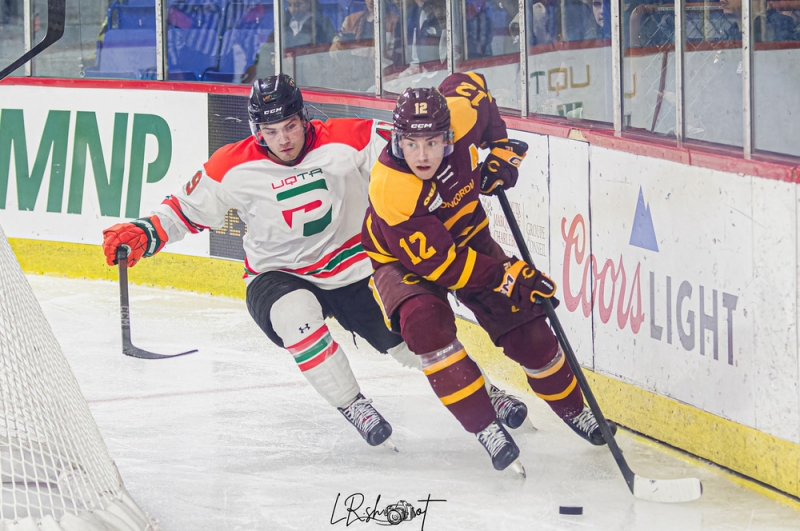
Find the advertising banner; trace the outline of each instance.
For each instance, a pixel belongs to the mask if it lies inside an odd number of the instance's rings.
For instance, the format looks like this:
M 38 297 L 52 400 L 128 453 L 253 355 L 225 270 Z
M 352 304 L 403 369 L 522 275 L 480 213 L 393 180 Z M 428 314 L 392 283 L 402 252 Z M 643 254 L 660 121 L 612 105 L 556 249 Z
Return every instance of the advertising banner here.
M 796 441 L 797 411 L 797 373 L 776 371 L 776 362 L 785 368 L 796 355 L 793 296 L 759 289 L 764 282 L 775 284 L 770 278 L 782 278 L 786 289 L 796 294 L 796 238 L 767 238 L 763 225 L 766 211 L 757 212 L 756 196 L 768 195 L 777 217 L 788 218 L 779 228 L 783 235 L 795 234 L 795 225 L 787 220 L 795 209 L 794 185 L 721 172 L 592 147 L 590 188 L 592 253 L 595 301 L 593 312 L 596 369 L 659 394 L 676 399 L 728 419 Z M 790 429 L 775 423 L 767 430 L 760 415 L 777 407 L 792 419 Z M 779 336 L 779 353 L 758 347 L 758 341 Z M 780 247 L 783 260 L 766 260 L 762 255 L 765 241 L 773 254 Z M 768 292 L 783 304 L 791 313 L 781 311 L 763 301 Z M 763 393 L 772 388 L 772 401 L 760 400 L 756 393 Z
M 188 181 L 207 158 L 207 95 L 200 93 L 111 89 L 77 89 L 29 86 L 6 86 L 1 88 L 0 107 L 0 220 L 8 236 L 77 243 L 100 244 L 102 229 L 122 220 L 145 216 L 169 194 Z M 208 237 L 206 233 L 171 246 L 168 251 L 208 257 Z

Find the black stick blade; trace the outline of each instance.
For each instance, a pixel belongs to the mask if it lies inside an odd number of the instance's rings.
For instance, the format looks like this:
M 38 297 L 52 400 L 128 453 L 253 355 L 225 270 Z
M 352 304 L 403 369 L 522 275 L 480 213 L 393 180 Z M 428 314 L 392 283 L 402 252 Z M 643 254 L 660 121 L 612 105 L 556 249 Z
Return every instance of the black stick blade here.
M 128 345 L 123 348 L 123 354 L 133 357 L 143 359 L 163 359 L 172 358 L 198 352 L 198 350 L 196 349 L 176 354 L 168 355 L 164 355 L 150 352 L 131 345 Z
M 131 341 L 130 320 L 130 313 L 128 287 L 127 264 L 127 249 L 122 246 L 117 249 L 116 256 L 119 273 L 121 324 L 123 354 L 133 357 L 143 359 L 163 359 L 172 358 L 198 352 L 196 349 L 176 354 L 168 355 L 164 355 L 150 352 L 134 346 Z

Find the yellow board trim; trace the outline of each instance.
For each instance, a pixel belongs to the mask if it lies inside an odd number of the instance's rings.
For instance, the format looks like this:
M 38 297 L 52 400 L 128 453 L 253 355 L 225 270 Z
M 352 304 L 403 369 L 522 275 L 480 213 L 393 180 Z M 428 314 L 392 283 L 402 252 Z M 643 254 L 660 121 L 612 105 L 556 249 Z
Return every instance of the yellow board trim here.
M 246 286 L 242 278 L 243 269 L 242 262 L 213 258 L 187 256 L 164 252 L 142 260 L 129 270 L 129 282 L 134 284 L 177 289 L 244 299 Z M 102 247 L 94 245 L 10 238 L 10 243 L 25 273 L 61 276 L 71 278 L 102 279 L 116 282 L 118 278 L 118 266 L 108 267 Z
M 733 481 L 800 510 L 800 504 L 782 494 L 747 479 L 751 478 L 792 496 L 800 497 L 800 445 L 790 442 L 610 377 L 584 369 L 584 373 L 606 416 L 623 426 L 747 477 L 730 475 Z M 129 271 L 129 282 L 136 284 L 178 289 L 244 299 L 245 285 L 241 278 L 242 262 L 220 259 L 183 256 L 163 252 L 151 258 L 144 259 Z M 93 245 L 10 238 L 11 245 L 25 273 L 117 281 L 117 267 L 107 267 L 101 246 Z M 504 384 L 531 395 L 525 374 L 516 363 L 505 357 L 478 325 L 458 318 L 458 337 L 474 359 L 490 374 L 495 384 Z M 710 469 L 723 474 L 716 466 L 708 465 Z M 694 459 L 686 454 L 678 453 L 686 459 Z M 704 461 L 692 460 L 701 467 Z M 659 446 L 661 451 L 671 451 L 665 447 Z
M 622 426 L 643 434 L 771 486 L 792 496 L 800 496 L 800 444 L 790 442 L 698 409 L 688 405 L 605 375 L 596 373 L 584 368 L 584 373 L 605 415 Z M 488 335 L 476 324 L 458 318 L 458 337 L 473 359 L 487 371 L 495 385 L 501 382 L 514 389 L 525 390 L 532 395 L 525 374 L 516 363 L 504 356 L 501 350 L 492 343 Z
M 533 373 L 526 371 L 525 372 L 528 377 L 535 379 L 542 379 L 550 376 L 555 373 L 563 367 L 566 359 L 564 355 L 559 352 L 560 358 L 553 366 L 541 372 Z
M 457 256 L 456 251 L 455 245 L 453 243 L 449 248 L 447 256 L 442 264 L 429 274 L 423 277 L 432 282 L 436 282 L 447 269 L 453 262 Z
M 460 361 L 466 357 L 466 350 L 462 348 L 444 359 L 429 366 L 422 369 L 425 375 L 431 375 L 444 369 Z
M 467 251 L 467 255 L 463 271 L 455 285 L 449 287 L 450 290 L 456 290 L 462 288 L 466 285 L 470 278 L 474 269 L 477 257 L 477 252 L 470 248 Z
M 450 395 L 440 398 L 441 402 L 446 406 L 462 400 L 470 396 L 480 389 L 485 387 L 485 381 L 483 376 L 480 376 L 477 380 L 468 386 Z
M 572 381 L 570 384 L 563 392 L 551 395 L 546 395 L 538 393 L 534 393 L 538 396 L 548 402 L 560 400 L 566 398 L 575 388 L 577 384 L 577 379 L 574 375 Z

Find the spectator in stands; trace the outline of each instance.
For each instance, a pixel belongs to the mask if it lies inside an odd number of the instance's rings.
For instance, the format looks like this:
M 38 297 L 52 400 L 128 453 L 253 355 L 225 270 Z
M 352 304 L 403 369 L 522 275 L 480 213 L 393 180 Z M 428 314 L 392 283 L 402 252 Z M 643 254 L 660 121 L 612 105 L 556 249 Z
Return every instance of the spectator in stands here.
M 610 7 L 609 0 L 591 0 L 592 13 L 595 21 L 595 25 L 592 29 L 594 32 L 594 39 L 603 39 L 610 38 L 610 26 L 607 22 L 610 18 Z
M 346 43 L 355 41 L 374 40 L 374 0 L 365 0 L 365 10 L 348 15 L 343 22 L 339 32 L 334 38 L 331 48 L 332 52 L 339 51 L 347 48 Z M 398 23 L 399 16 L 396 10 L 385 9 L 383 27 L 386 36 L 392 35 L 382 43 L 384 57 L 393 64 L 400 61 L 401 43 L 400 25 Z M 373 44 L 370 42 L 361 46 L 368 46 L 371 53 Z M 352 52 L 357 54 L 356 49 Z
M 283 18 L 283 31 L 282 35 L 284 48 L 313 45 L 318 44 L 331 43 L 335 35 L 335 29 L 330 19 L 322 13 L 318 0 L 285 0 L 285 4 L 288 8 L 289 16 Z
M 493 48 L 498 55 L 517 53 L 519 49 L 518 36 L 518 26 L 513 34 L 510 27 L 511 20 L 514 20 L 518 12 L 519 3 L 513 0 L 491 0 L 491 8 L 490 12 L 493 23 L 493 34 L 494 38 Z
M 595 18 L 592 8 L 581 0 L 542 0 L 529 6 L 527 13 L 529 24 L 528 37 L 529 45 L 540 45 L 561 42 L 598 39 Z M 508 27 L 513 36 L 519 34 L 519 24 L 517 15 Z M 560 24 L 562 18 L 564 23 L 562 28 Z
M 420 70 L 420 63 L 437 60 L 441 60 L 440 55 L 440 42 L 446 36 L 444 30 L 445 25 L 440 20 L 439 12 L 443 11 L 444 2 L 440 0 L 413 0 L 407 8 L 406 31 L 407 45 L 408 49 L 406 55 L 413 70 Z
M 798 40 L 800 36 L 792 18 L 781 13 L 766 4 L 763 0 L 756 0 L 752 5 L 751 14 L 754 18 L 753 23 L 753 37 L 755 42 L 774 42 L 794 40 Z M 741 40 L 742 36 L 741 28 L 742 14 L 742 0 L 719 0 L 725 14 L 734 19 L 735 23 L 730 26 L 724 38 L 728 40 Z
M 467 49 L 467 59 L 471 59 L 492 56 L 492 40 L 493 36 L 492 21 L 490 14 L 490 6 L 487 0 L 467 0 L 464 6 L 466 23 Z
M 281 33 L 283 49 L 332 43 L 334 37 L 336 33 L 332 22 L 322 11 L 318 0 L 285 0 L 285 4 L 288 10 L 288 16 L 284 15 L 282 19 L 282 29 Z M 257 78 L 264 78 L 274 75 L 274 43 L 275 35 L 273 31 L 259 49 L 252 64 L 248 66 L 240 82 L 245 83 L 250 83 Z
M 556 8 L 556 3 L 552 0 L 544 0 L 530 4 L 526 4 L 528 23 L 528 37 L 529 45 L 541 45 L 556 42 L 558 35 Z

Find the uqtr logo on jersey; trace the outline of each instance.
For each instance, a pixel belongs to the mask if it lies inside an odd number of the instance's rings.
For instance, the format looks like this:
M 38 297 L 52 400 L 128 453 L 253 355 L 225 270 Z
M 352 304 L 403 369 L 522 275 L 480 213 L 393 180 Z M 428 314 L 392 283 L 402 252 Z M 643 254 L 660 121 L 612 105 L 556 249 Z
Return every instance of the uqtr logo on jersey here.
M 277 190 L 286 187 L 287 189 L 277 193 L 276 201 L 285 201 L 311 192 L 315 190 L 328 190 L 327 184 L 323 176 L 322 168 L 316 168 L 310 171 L 302 173 L 282 179 L 279 184 L 272 182 L 272 188 Z M 293 228 L 295 215 L 306 214 L 323 207 L 323 200 L 316 199 L 282 211 L 283 218 L 289 227 Z M 308 221 L 303 224 L 303 236 L 311 236 L 321 232 L 332 222 L 332 207 L 329 207 L 326 213 L 312 221 Z M 305 182 L 315 176 L 323 177 L 322 178 Z

